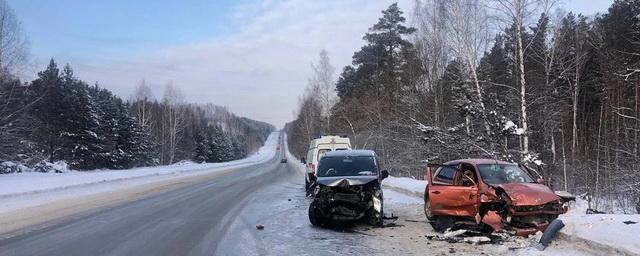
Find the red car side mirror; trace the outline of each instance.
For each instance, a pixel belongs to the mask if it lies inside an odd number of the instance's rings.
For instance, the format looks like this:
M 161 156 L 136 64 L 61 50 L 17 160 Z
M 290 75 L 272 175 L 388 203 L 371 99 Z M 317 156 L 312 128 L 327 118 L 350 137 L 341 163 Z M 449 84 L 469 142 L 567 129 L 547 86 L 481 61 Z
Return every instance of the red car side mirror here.
M 537 181 L 537 183 L 544 185 L 545 184 L 545 180 L 542 178 L 538 178 Z

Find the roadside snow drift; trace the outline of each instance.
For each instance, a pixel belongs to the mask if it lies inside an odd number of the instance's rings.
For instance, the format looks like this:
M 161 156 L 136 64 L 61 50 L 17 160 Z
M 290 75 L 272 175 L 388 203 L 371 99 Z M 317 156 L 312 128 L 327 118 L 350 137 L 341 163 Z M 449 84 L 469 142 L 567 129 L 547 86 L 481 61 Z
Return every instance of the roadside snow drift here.
M 416 197 L 423 198 L 426 185 L 426 181 L 422 180 L 418 180 L 406 177 L 398 177 L 390 176 L 383 180 L 382 185 L 394 190 L 402 192 Z
M 82 172 L 78 171 L 72 171 L 64 173 L 47 173 L 31 172 L 0 175 L 0 198 L 30 193 L 34 193 L 67 188 L 114 181 L 120 181 L 145 177 L 166 175 L 168 179 L 173 174 L 199 174 L 203 172 L 220 171 L 226 168 L 233 167 L 240 167 L 263 162 L 270 160 L 275 156 L 278 142 L 279 132 L 274 132 L 269 135 L 263 146 L 256 152 L 244 159 L 220 163 L 205 163 L 181 162 L 172 165 L 136 168 L 124 170 L 99 170 Z
M 585 214 L 587 207 L 587 202 L 581 198 L 572 204 L 568 213 L 564 214 L 559 217 L 565 223 L 565 227 L 559 231 L 573 239 L 581 240 L 588 246 L 596 248 L 608 247 L 614 248 L 621 253 L 636 255 L 640 255 L 640 243 L 638 240 L 638 234 L 640 234 L 640 214 Z

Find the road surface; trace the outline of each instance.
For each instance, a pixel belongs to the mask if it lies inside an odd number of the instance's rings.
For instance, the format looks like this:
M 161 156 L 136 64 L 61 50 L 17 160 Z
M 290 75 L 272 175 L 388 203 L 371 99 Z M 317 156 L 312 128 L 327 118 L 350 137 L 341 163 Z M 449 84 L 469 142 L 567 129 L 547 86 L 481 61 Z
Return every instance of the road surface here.
M 514 251 L 505 246 L 489 245 L 450 244 L 440 241 L 430 241 L 426 235 L 436 235 L 421 214 L 421 199 L 385 189 L 385 211 L 401 217 L 395 221 L 386 221 L 387 227 L 374 229 L 364 224 L 356 223 L 337 229 L 316 228 L 309 224 L 307 214 L 309 199 L 304 197 L 303 178 L 292 162 L 281 165 L 280 160 L 284 155 L 281 149 L 274 159 L 267 162 L 237 169 L 220 176 L 206 179 L 191 185 L 96 209 L 53 221 L 38 228 L 26 228 L 15 235 L 0 237 L 0 255 L 162 255 L 336 255 L 391 254 L 414 255 L 434 254 L 438 255 L 517 254 L 530 255 L 531 251 Z M 264 231 L 255 229 L 256 224 L 265 225 Z M 549 252 L 558 252 L 560 246 L 554 245 Z M 281 141 L 280 148 L 285 149 Z

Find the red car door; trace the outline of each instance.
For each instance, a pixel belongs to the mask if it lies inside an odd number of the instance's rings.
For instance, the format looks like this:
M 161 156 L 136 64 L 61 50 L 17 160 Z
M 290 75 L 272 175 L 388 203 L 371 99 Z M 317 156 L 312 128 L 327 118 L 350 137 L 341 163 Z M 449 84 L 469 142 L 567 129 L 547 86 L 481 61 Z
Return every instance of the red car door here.
M 477 184 L 470 186 L 464 186 L 456 185 L 461 176 L 460 169 L 461 164 L 457 166 L 442 166 L 436 171 L 435 176 L 429 174 L 428 194 L 431 211 L 434 216 L 441 215 L 474 217 L 478 212 L 478 189 Z

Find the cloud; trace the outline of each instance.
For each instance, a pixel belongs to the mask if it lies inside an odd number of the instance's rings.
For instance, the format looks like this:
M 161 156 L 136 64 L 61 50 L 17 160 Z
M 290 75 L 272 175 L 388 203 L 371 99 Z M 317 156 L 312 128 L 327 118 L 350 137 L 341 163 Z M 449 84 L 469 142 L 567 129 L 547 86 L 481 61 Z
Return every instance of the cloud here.
M 326 48 L 338 73 L 344 65 L 350 64 L 352 54 L 363 45 L 362 36 L 379 18 L 382 10 L 395 1 L 343 0 L 310 1 L 302 0 L 273 1 L 264 0 L 239 5 L 230 16 L 236 31 L 223 37 L 186 45 L 178 45 L 137 56 L 129 56 L 75 60 L 71 62 L 80 78 L 89 81 L 96 81 L 124 97 L 128 97 L 138 82 L 144 79 L 152 86 L 157 98 L 161 98 L 164 84 L 170 81 L 182 91 L 188 101 L 203 103 L 212 103 L 229 107 L 231 111 L 244 116 L 268 122 L 280 127 L 292 119 L 299 95 L 303 91 L 311 71 L 311 63 L 317 61 L 320 50 Z M 406 0 L 399 3 L 406 16 L 412 6 L 413 0 Z

